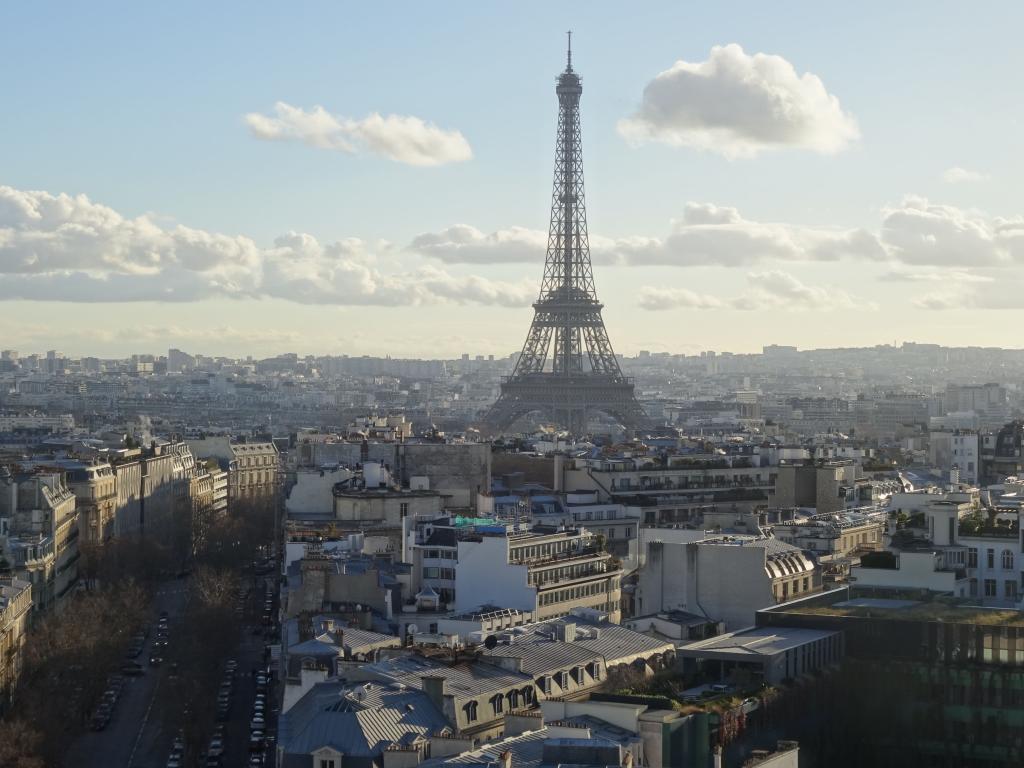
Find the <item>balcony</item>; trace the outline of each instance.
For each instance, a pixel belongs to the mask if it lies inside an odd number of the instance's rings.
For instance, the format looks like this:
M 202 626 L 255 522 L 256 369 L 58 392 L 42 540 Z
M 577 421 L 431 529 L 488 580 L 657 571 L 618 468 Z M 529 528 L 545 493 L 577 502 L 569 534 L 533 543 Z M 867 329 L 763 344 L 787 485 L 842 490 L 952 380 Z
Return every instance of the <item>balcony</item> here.
M 539 557 L 512 560 L 510 564 L 525 565 L 537 568 L 542 568 L 548 566 L 558 566 L 577 561 L 606 557 L 607 555 L 596 547 L 592 546 Z
M 587 581 L 597 578 L 615 575 L 622 570 L 621 563 L 613 562 L 602 568 L 595 568 L 579 574 L 567 574 L 562 576 L 538 574 L 538 578 L 533 582 L 533 586 L 539 589 L 579 582 Z

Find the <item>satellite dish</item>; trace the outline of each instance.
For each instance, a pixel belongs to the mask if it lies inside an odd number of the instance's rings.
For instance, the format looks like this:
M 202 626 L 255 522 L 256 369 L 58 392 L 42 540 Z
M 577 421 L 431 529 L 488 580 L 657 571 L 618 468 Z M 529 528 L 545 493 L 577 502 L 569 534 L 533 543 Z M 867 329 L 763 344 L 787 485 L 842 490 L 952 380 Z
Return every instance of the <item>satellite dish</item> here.
M 486 637 L 484 641 L 484 645 L 488 650 L 492 649 L 496 647 L 498 643 L 498 639 L 495 635 L 491 634 Z
M 407 626 L 407 633 L 411 634 L 415 634 L 418 633 L 418 629 L 417 625 L 413 624 L 411 624 Z

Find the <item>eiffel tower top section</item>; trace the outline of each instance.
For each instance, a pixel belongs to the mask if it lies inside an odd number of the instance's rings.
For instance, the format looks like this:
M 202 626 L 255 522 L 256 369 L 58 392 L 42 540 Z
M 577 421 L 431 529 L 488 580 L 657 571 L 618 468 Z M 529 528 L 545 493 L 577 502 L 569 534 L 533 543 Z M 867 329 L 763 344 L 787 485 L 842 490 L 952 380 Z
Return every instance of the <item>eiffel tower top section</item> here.
M 571 33 L 566 68 L 558 77 L 556 89 L 559 105 L 555 168 L 552 197 L 550 226 L 545 270 L 539 299 L 588 300 L 596 302 L 596 292 L 591 268 L 586 213 L 579 106 L 582 89 L 580 77 L 572 68 Z

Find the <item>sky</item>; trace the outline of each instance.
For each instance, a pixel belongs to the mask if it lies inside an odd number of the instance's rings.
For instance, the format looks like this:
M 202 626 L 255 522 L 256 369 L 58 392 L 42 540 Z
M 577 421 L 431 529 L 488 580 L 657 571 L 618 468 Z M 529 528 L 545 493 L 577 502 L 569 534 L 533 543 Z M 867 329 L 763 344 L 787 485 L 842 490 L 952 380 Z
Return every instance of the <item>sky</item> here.
M 917 342 L 1019 347 L 1024 251 L 1024 162 L 1019 79 L 1024 57 L 1018 38 L 1024 5 L 927 2 L 837 4 L 642 2 L 395 3 L 299 2 L 75 3 L 0 4 L 0 47 L 6 58 L 0 113 L 0 348 L 109 356 L 178 348 L 199 353 L 265 356 L 280 353 L 444 357 L 518 352 L 527 333 L 543 269 L 557 114 L 554 80 L 565 64 L 565 30 L 573 29 L 573 64 L 583 81 L 581 108 L 588 216 L 596 284 L 615 351 L 755 351 L 772 342 L 805 348 Z

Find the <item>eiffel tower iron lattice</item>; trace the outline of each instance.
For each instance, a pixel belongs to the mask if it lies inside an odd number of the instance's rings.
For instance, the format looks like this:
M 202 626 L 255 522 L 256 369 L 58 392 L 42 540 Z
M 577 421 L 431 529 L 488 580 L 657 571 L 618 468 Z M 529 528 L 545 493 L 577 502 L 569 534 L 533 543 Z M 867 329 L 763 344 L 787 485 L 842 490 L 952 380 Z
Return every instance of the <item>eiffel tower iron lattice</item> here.
M 484 419 L 493 429 L 502 430 L 523 415 L 539 411 L 576 435 L 583 433 L 587 411 L 602 411 L 618 419 L 626 427 L 637 427 L 647 419 L 635 397 L 633 382 L 622 374 L 602 318 L 603 305 L 597 299 L 591 264 L 585 206 L 579 104 L 582 88 L 580 78 L 572 68 L 571 35 L 566 68 L 558 77 L 556 90 L 559 111 L 550 224 L 543 278 L 532 324 L 513 373 L 501 382 L 501 394 Z

